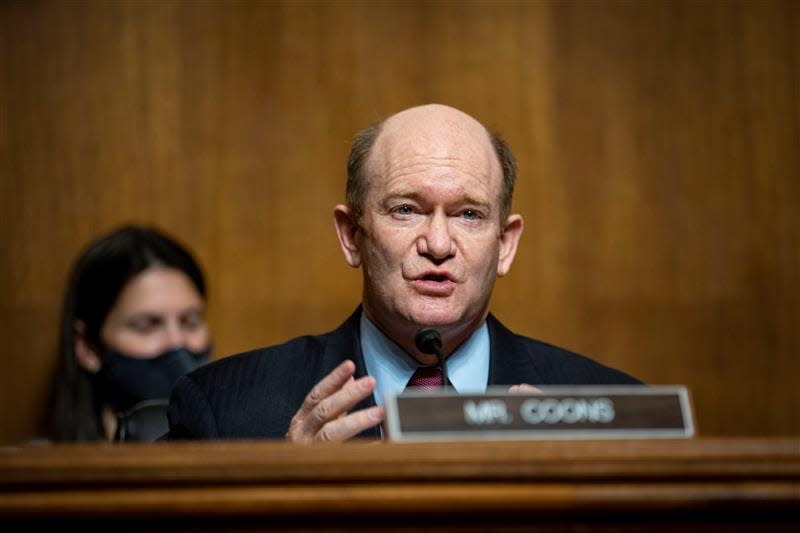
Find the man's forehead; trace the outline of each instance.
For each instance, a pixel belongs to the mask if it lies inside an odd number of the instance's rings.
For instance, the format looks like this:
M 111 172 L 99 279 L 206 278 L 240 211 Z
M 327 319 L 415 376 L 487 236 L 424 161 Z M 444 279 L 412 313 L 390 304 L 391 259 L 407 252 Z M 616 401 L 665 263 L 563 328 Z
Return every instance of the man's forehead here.
M 434 104 L 413 108 L 403 111 L 389 118 L 385 121 L 373 148 L 370 159 L 375 171 L 386 170 L 386 166 L 411 164 L 415 162 L 438 161 L 445 165 L 449 163 L 471 166 L 474 172 L 489 175 L 502 172 L 488 133 L 484 126 L 467 114 L 447 106 Z

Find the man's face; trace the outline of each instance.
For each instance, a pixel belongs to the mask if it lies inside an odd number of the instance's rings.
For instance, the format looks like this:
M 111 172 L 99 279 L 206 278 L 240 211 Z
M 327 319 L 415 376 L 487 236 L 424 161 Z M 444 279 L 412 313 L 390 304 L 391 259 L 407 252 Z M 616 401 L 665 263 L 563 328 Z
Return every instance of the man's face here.
M 375 145 L 368 162 L 370 179 L 362 216 L 355 234 L 357 250 L 353 264 L 364 268 L 364 308 L 368 316 L 386 331 L 396 327 L 429 326 L 471 330 L 485 318 L 496 276 L 505 274 L 510 266 L 521 228 L 521 218 L 510 239 L 503 234 L 507 221 L 500 221 L 502 172 L 485 129 L 473 120 L 447 116 L 451 121 L 422 123 L 422 133 L 416 120 L 410 126 L 388 123 Z

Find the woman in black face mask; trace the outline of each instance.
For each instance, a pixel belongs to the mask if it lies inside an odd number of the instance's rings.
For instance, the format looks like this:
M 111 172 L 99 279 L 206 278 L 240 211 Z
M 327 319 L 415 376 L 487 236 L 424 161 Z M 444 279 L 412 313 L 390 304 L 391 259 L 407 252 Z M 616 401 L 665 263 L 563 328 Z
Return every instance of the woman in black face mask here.
M 167 429 L 165 412 L 170 390 L 179 377 L 207 361 L 210 351 L 210 339 L 205 317 L 206 291 L 202 271 L 190 252 L 159 231 L 149 228 L 125 226 L 91 243 L 77 261 L 71 276 L 63 310 L 61 329 L 62 374 L 57 394 L 55 430 L 57 440 L 153 440 Z

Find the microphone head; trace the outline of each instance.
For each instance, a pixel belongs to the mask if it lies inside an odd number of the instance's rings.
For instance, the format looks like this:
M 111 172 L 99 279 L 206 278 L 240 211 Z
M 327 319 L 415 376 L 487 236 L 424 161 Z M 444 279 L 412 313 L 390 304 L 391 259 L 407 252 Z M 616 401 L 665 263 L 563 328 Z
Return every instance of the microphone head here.
M 442 347 L 442 340 L 441 335 L 438 330 L 431 328 L 422 328 L 417 333 L 415 337 L 415 345 L 420 352 L 433 355 L 439 355 Z

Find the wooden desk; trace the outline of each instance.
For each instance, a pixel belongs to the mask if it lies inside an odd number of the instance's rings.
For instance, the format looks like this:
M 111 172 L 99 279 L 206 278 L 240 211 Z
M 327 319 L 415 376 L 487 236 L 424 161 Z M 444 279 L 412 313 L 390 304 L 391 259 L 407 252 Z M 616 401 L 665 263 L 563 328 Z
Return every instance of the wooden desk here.
M 461 530 L 546 531 L 800 531 L 800 440 L 697 439 L 693 440 L 569 441 L 410 444 L 352 443 L 299 447 L 280 442 L 216 442 L 139 445 L 89 444 L 0 448 L 0 523 L 28 528 L 33 524 L 62 527 L 66 524 L 106 531 L 145 531 L 370 530 L 379 527 L 402 531 L 437 529 Z

